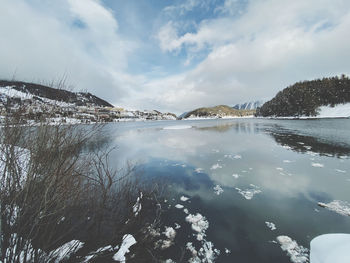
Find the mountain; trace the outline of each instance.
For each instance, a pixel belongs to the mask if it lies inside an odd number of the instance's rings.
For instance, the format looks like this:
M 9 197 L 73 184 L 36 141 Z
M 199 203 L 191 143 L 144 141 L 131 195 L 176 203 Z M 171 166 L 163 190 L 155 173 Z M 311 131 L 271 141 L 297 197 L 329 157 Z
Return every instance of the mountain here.
M 226 105 L 219 105 L 219 106 L 204 108 L 199 108 L 192 111 L 186 113 L 183 117 L 184 119 L 191 118 L 213 118 L 234 117 L 240 117 L 253 115 L 255 112 L 255 110 L 238 110 Z
M 17 94 L 18 97 L 27 98 L 31 98 L 37 100 L 48 99 L 52 101 L 62 102 L 76 105 L 77 106 L 96 106 L 113 107 L 113 105 L 102 99 L 90 93 L 86 92 L 73 92 L 62 89 L 58 89 L 38 84 L 18 81 L 12 81 L 0 80 L 0 88 L 2 87 L 1 93 L 6 93 L 5 87 L 13 89 L 12 94 L 18 93 Z
M 246 102 L 242 104 L 237 104 L 232 107 L 233 108 L 239 110 L 255 110 L 259 107 L 261 107 L 264 103 L 264 101 L 263 100 L 260 100 L 256 101 Z
M 304 116 L 309 117 L 316 116 L 320 116 L 321 111 L 325 109 L 329 112 L 336 106 L 341 106 L 349 107 L 344 103 L 350 103 L 350 80 L 347 76 L 343 75 L 341 77 L 335 76 L 335 77 L 319 79 L 308 81 L 299 82 L 292 85 L 277 93 L 275 97 L 257 109 L 256 116 L 261 116 L 265 117 L 269 116 L 280 117 L 299 117 Z
M 114 106 L 108 102 L 88 92 L 73 92 L 62 89 L 57 89 L 46 86 L 33 83 L 0 80 L 0 123 L 5 120 L 4 116 L 11 117 L 20 117 L 19 122 L 24 123 L 35 123 L 39 122 L 56 123 L 69 123 L 73 124 L 80 123 L 89 123 L 140 120 L 176 120 L 176 115 L 171 113 L 164 113 L 154 110 L 150 111 L 146 110 L 140 111 L 135 109 L 134 111 Z

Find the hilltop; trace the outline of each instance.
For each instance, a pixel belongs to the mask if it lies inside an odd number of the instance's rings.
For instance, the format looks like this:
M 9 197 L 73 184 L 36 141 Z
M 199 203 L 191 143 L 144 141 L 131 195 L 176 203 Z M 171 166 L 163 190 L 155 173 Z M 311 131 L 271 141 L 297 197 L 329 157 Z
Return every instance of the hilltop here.
M 175 120 L 177 115 L 170 113 L 164 113 L 154 110 L 132 111 L 119 107 L 115 107 L 110 103 L 88 92 L 73 92 L 63 89 L 58 89 L 38 84 L 19 81 L 12 81 L 0 80 L 0 122 L 6 116 L 10 117 L 20 114 L 23 122 L 30 123 L 34 123 L 40 121 L 45 121 L 51 123 L 85 123 L 106 122 L 132 120 Z
M 226 105 L 217 105 L 219 106 L 211 107 L 205 107 L 196 109 L 187 113 L 183 116 L 184 119 L 193 118 L 215 118 L 234 117 L 239 117 L 250 116 L 254 114 L 256 110 L 238 110 L 233 108 Z
M 347 76 L 343 75 L 341 77 L 335 76 L 335 77 L 319 79 L 308 81 L 299 82 L 282 90 L 271 100 L 267 102 L 261 107 L 257 109 L 256 116 L 260 116 L 267 117 L 271 116 L 276 117 L 299 117 L 303 116 L 308 117 L 315 117 L 319 115 L 322 108 L 334 108 L 334 106 L 342 104 L 350 103 L 350 80 Z

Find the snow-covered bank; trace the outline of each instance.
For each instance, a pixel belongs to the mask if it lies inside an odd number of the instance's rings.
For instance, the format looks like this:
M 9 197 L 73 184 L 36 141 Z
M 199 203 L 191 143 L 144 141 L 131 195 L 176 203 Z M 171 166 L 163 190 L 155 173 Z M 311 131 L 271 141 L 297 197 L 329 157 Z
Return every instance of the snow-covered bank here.
M 339 118 L 350 117 L 350 103 L 345 103 L 347 104 L 338 104 L 333 107 L 329 106 L 331 105 L 325 106 L 323 106 L 319 107 L 319 113 L 317 116 L 317 117 L 322 118 Z
M 315 116 L 307 116 L 303 115 L 299 116 L 279 116 L 261 117 L 257 117 L 259 118 L 266 119 L 264 118 L 271 119 L 284 119 L 288 120 L 293 119 L 310 119 L 331 118 L 349 118 L 350 116 L 350 103 L 346 103 L 344 104 L 338 104 L 333 107 L 329 105 L 325 106 L 322 106 L 317 109 L 318 114 Z
M 311 241 L 310 246 L 310 263 L 346 263 L 350 262 L 350 234 L 327 234 L 318 236 Z

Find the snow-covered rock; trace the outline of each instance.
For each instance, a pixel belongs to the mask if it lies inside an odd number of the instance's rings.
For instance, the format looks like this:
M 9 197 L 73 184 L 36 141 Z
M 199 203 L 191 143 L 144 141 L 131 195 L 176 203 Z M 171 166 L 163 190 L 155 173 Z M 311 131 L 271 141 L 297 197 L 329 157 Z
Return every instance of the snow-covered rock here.
M 313 239 L 310 243 L 310 263 L 350 263 L 350 234 L 344 234 L 338 233 L 340 234 L 327 234 L 318 236 Z

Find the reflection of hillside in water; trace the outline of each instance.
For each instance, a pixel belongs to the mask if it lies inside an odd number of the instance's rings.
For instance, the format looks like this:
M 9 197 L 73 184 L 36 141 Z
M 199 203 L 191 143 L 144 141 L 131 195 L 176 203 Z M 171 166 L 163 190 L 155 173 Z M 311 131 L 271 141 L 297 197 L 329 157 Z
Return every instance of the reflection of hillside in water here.
M 260 132 L 262 127 L 260 123 L 244 122 L 236 122 L 232 123 L 227 123 L 214 126 L 202 127 L 195 127 L 197 130 L 204 131 L 222 132 L 226 132 L 231 130 L 236 132 L 237 133 L 251 134 L 255 134 Z
M 350 148 L 347 144 L 342 145 L 338 143 L 331 142 L 323 140 L 322 141 L 315 137 L 295 134 L 291 133 L 287 131 L 282 132 L 270 131 L 269 133 L 275 140 L 279 144 L 283 146 L 288 146 L 294 151 L 303 153 L 312 152 L 327 156 L 334 156 L 338 157 L 346 155 L 350 155 Z

